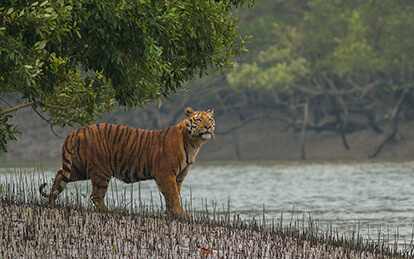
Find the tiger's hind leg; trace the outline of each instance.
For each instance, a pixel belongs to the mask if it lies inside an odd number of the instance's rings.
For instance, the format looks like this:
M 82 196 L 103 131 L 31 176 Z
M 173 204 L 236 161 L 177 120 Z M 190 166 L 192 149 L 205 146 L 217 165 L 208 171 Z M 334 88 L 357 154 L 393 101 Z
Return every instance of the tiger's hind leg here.
M 46 185 L 46 183 L 42 184 L 39 188 L 41 195 L 47 198 L 49 198 L 49 201 L 51 205 L 51 207 L 54 207 L 55 201 L 58 195 L 65 189 L 68 182 L 70 182 L 70 173 L 63 169 L 61 169 L 57 171 L 53 185 L 51 190 L 49 194 L 44 193 L 43 189 Z
M 79 174 L 78 170 L 74 170 L 73 165 L 72 156 L 70 152 L 66 147 L 67 145 L 65 141 L 64 147 L 64 151 L 62 154 L 62 169 L 58 170 L 55 177 L 51 190 L 49 194 L 44 193 L 43 190 L 47 183 L 42 184 L 39 188 L 41 195 L 49 199 L 51 207 L 54 207 L 57 197 L 66 187 L 68 182 L 75 181 L 79 179 L 72 180 L 73 176 L 75 176 Z
M 91 199 L 96 207 L 100 210 L 106 212 L 110 211 L 105 204 L 104 199 L 106 194 L 110 179 L 110 176 L 109 178 L 99 175 L 100 176 L 94 175 L 92 175 L 91 179 L 93 187 L 92 188 Z
M 50 195 L 49 194 L 49 199 L 51 207 L 54 207 L 55 203 L 55 199 L 56 200 L 58 195 L 63 191 L 66 186 L 67 182 L 64 182 L 63 179 L 63 169 L 60 169 L 56 174 L 55 178 Z M 62 180 L 64 183 L 64 188 L 62 185 Z M 65 176 L 65 180 L 67 179 Z

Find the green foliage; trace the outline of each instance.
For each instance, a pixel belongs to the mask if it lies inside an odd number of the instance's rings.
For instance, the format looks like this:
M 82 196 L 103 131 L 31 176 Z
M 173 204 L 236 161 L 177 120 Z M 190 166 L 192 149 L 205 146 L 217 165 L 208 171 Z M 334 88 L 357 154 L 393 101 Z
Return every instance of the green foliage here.
M 381 69 L 385 62 L 384 60 L 380 59 L 378 53 L 375 52 L 372 47 L 368 44 L 366 38 L 361 41 L 353 42 L 349 42 L 349 39 L 342 39 L 338 40 L 339 44 L 338 47 L 334 50 L 328 63 L 333 64 L 334 68 L 333 72 L 341 76 L 359 73 L 364 72 L 369 72 Z
M 230 85 L 236 88 L 245 87 L 279 91 L 285 93 L 291 93 L 290 84 L 306 80 L 310 72 L 310 64 L 304 57 L 295 57 L 295 44 L 300 36 L 294 28 L 288 26 L 283 28 L 278 24 L 273 23 L 271 27 L 275 36 L 279 36 L 279 44 L 271 45 L 266 49 L 258 52 L 253 63 L 244 63 L 240 64 L 236 63 L 233 70 L 229 74 L 227 78 Z
M 144 0 L 122 1 L 91 1 L 87 0 L 73 1 L 69 0 L 41 1 L 12 0 L 1 2 L 0 11 L 0 98 L 17 94 L 22 100 L 22 107 L 31 107 L 47 115 L 40 115 L 51 124 L 60 126 L 91 123 L 100 113 L 112 110 L 116 104 L 129 108 L 135 106 L 143 107 L 146 103 L 160 98 L 178 90 L 183 83 L 191 79 L 197 74 L 202 75 L 212 68 L 219 70 L 227 69 L 231 64 L 230 59 L 244 50 L 244 41 L 237 33 L 237 19 L 232 16 L 230 5 L 252 5 L 254 0 L 209 1 L 201 0 L 160 1 Z M 6 152 L 6 142 L 15 138 L 5 115 L 15 111 L 12 106 L 8 105 L 0 111 L 2 135 L 0 152 Z
M 67 60 L 52 57 L 51 69 L 56 76 L 64 72 L 66 76 L 70 81 L 63 80 L 54 87 L 54 91 L 45 96 L 42 103 L 39 103 L 43 111 L 53 118 L 52 124 L 62 126 L 68 125 L 73 126 L 74 122 L 80 125 L 84 125 L 94 121 L 95 117 L 100 116 L 101 113 L 108 112 L 114 109 L 113 90 L 111 86 L 101 74 L 97 73 L 93 74 L 89 73 L 89 77 L 85 79 L 81 76 L 80 70 L 74 71 L 60 71 L 66 67 Z
M 0 150 L 7 150 L 7 144 L 9 141 L 16 140 L 16 136 L 15 135 L 19 133 L 16 129 L 12 124 L 8 123 L 8 120 L 13 116 L 9 115 L 5 115 L 5 116 L 0 117 Z M 3 110 L 0 106 L 0 112 Z
M 316 65 L 318 69 L 323 69 L 327 73 L 343 77 L 350 78 L 359 84 L 365 84 L 367 79 L 386 74 L 393 73 L 401 69 L 406 70 L 408 65 L 413 66 L 413 35 L 408 35 L 406 31 L 414 29 L 413 7 L 411 1 L 366 1 L 362 2 L 341 0 L 333 1 L 314 0 L 309 2 L 311 10 L 304 13 L 304 30 L 307 40 L 303 44 L 303 48 L 307 50 L 301 53 Z M 404 60 L 411 56 L 409 64 Z
M 314 87 L 321 87 L 307 80 L 314 78 L 320 83 L 320 78 L 326 77 L 335 79 L 338 88 L 350 87 L 349 82 L 362 86 L 374 80 L 384 78 L 384 81 L 391 82 L 390 86 L 396 83 L 400 85 L 407 84 L 414 81 L 414 34 L 410 33 L 414 30 L 414 7 L 411 1 L 356 1 L 334 0 L 284 1 L 280 3 L 268 0 L 256 4 L 255 8 L 261 8 L 263 15 L 250 18 L 247 34 L 252 33 L 254 37 L 254 41 L 260 44 L 255 48 L 250 47 L 251 56 L 246 57 L 230 74 L 228 78 L 229 83 L 235 87 L 247 86 L 252 87 L 274 89 L 285 92 L 290 89 L 293 94 L 295 90 L 291 87 L 299 83 Z M 276 10 L 276 14 L 264 11 L 270 8 Z M 280 56 L 284 53 L 285 57 Z

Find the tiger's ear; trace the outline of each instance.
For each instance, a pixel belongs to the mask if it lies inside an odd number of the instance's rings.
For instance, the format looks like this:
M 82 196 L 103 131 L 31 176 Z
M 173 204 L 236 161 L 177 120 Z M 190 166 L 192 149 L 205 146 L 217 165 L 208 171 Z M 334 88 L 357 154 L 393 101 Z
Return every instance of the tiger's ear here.
M 194 111 L 193 110 L 191 107 L 187 107 L 185 110 L 186 117 L 187 117 L 191 116 Z
M 214 111 L 211 107 L 210 109 L 207 110 L 207 113 L 210 113 L 212 116 Z

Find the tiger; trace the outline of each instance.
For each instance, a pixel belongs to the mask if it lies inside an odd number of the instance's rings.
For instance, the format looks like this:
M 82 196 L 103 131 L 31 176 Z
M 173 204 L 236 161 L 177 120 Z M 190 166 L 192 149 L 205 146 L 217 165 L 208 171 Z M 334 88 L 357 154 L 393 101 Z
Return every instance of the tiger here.
M 92 183 L 91 199 L 98 209 L 105 212 L 110 211 L 103 201 L 111 178 L 114 177 L 126 183 L 131 183 L 153 179 L 156 183 L 159 190 L 164 196 L 167 214 L 177 217 L 188 217 L 187 213 L 183 212 L 179 197 L 183 181 L 192 166 L 201 147 L 208 139 L 215 136 L 215 121 L 213 117 L 213 108 L 206 111 L 195 111 L 189 106 L 185 110 L 185 119 L 174 126 L 159 130 L 148 130 L 127 126 L 105 123 L 101 123 L 83 127 L 74 131 L 67 136 L 62 147 L 62 168 L 57 171 L 50 193 L 45 193 L 43 189 L 48 184 L 44 183 L 39 187 L 40 194 L 49 199 L 49 203 L 54 206 L 56 198 L 66 187 L 69 182 L 73 182 L 90 179 Z

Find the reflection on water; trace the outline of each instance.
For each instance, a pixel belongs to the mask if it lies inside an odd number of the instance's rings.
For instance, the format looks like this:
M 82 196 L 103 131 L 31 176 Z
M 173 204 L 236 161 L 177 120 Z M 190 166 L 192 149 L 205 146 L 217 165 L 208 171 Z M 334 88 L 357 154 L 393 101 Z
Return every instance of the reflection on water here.
M 358 232 L 365 238 L 377 239 L 379 234 L 392 242 L 398 234 L 403 243 L 411 243 L 414 224 L 414 162 L 305 162 L 254 162 L 248 163 L 228 162 L 226 163 L 199 163 L 193 167 L 184 182 L 181 195 L 184 203 L 189 204 L 197 210 L 204 210 L 207 198 L 207 208 L 211 211 L 213 201 L 217 202 L 217 209 L 225 212 L 230 198 L 231 212 L 246 218 L 262 218 L 264 209 L 266 219 L 282 220 L 287 224 L 293 220 L 302 221 L 310 216 L 319 222 L 320 229 L 327 229 L 331 224 L 340 234 Z M 137 205 L 139 196 L 145 204 L 154 204 L 159 206 L 162 200 L 154 181 L 149 181 L 131 185 L 112 180 L 107 195 L 107 202 L 110 207 L 118 204 L 131 204 L 131 186 L 133 190 L 132 195 L 133 204 Z M 33 167 L 19 170 L 29 172 L 29 182 L 34 182 L 36 186 L 46 179 L 50 183 L 58 164 L 33 171 Z M 79 182 L 75 184 L 69 184 L 66 193 L 78 193 L 90 195 L 91 187 L 89 182 Z M 0 171 L 0 183 L 8 182 L 19 177 L 13 176 L 15 169 L 2 167 Z M 40 174 L 42 179 L 38 180 Z

